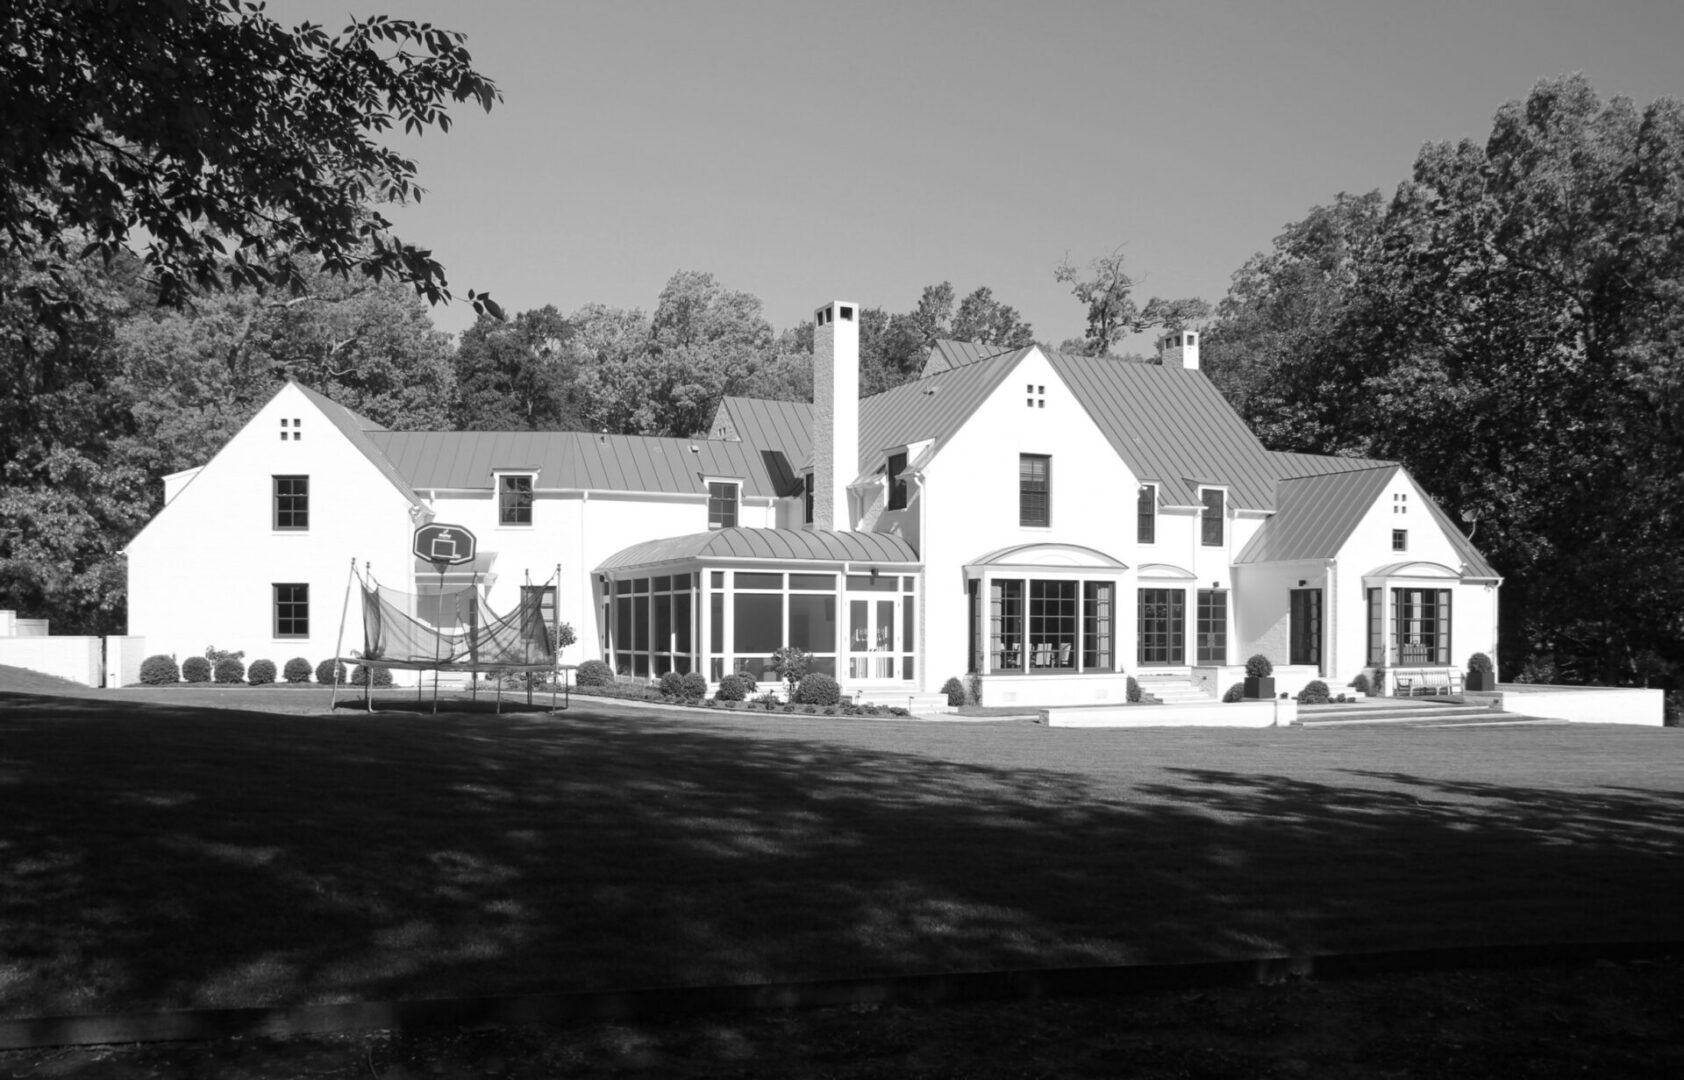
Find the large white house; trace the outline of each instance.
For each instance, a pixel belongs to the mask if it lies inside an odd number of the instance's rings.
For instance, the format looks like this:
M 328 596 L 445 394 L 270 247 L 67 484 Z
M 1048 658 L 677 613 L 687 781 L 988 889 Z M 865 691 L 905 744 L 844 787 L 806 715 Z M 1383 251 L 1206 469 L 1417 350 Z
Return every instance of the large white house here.
M 416 614 L 448 627 L 458 616 L 424 597 L 472 587 L 495 612 L 512 611 L 560 572 L 556 606 L 579 635 L 563 662 L 600 658 L 630 676 L 762 669 L 778 646 L 802 646 L 851 693 L 889 701 L 932 694 L 951 676 L 978 675 L 985 703 L 1057 705 L 1122 701 L 1129 674 L 1221 693 L 1253 653 L 1268 655 L 1284 692 L 1320 677 L 1337 688 L 1364 670 L 1461 669 L 1472 652 L 1496 653 L 1498 575 L 1403 467 L 1383 461 L 1267 451 L 1199 371 L 1196 333 L 1170 334 L 1161 366 L 1026 348 L 1005 352 L 943 341 L 917 381 L 858 400 L 858 305 L 835 301 L 815 313 L 815 404 L 726 398 L 707 437 L 677 439 L 566 432 L 392 432 L 291 381 L 205 466 L 165 478 L 165 508 L 129 545 L 129 628 L 152 652 L 201 653 L 208 644 L 275 659 L 323 659 L 361 643 L 360 608 L 347 589 L 353 564 L 388 586 L 423 597 Z M 478 558 L 441 576 L 410 552 L 413 529 L 434 521 L 469 527 L 479 538 Z

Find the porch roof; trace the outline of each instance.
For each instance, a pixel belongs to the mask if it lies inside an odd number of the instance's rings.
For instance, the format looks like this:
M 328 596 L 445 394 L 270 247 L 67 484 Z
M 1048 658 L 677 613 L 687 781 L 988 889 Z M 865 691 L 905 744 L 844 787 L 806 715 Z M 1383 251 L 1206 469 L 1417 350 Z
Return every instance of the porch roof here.
M 917 551 L 902 537 L 885 533 L 836 530 L 807 530 L 733 527 L 637 543 L 608 557 L 595 569 L 600 573 L 684 561 L 721 561 L 746 560 L 879 563 L 901 565 L 921 565 Z

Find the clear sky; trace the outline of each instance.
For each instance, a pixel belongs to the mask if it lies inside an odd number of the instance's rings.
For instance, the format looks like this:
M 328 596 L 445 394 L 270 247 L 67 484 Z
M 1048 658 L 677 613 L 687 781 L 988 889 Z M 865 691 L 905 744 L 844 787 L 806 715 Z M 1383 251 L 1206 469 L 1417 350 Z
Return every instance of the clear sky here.
M 1052 272 L 1065 255 L 1080 263 L 1123 244 L 1143 301 L 1152 295 L 1222 298 L 1232 273 L 1290 222 L 1342 191 L 1393 190 L 1425 141 L 1486 137 L 1494 110 L 1545 77 L 1582 70 L 1602 97 L 1684 97 L 1684 0 L 1245 0 L 1160 3 L 958 0 L 870 3 L 477 0 L 270 0 L 270 14 L 289 26 L 306 19 L 340 30 L 349 14 L 388 13 L 465 31 L 476 68 L 498 81 L 506 101 L 488 115 L 459 105 L 453 130 L 399 143 L 418 162 L 426 199 L 393 215 L 406 239 L 433 248 L 458 292 L 488 289 L 511 313 L 552 303 L 565 312 L 589 302 L 649 309 L 674 270 L 709 270 L 726 286 L 759 295 L 775 328 L 791 327 L 829 298 L 907 311 L 925 285 L 950 279 L 960 295 L 987 284 L 1052 343 L 1081 333 L 1085 313 Z M 433 311 L 439 328 L 457 333 L 473 321 L 462 302 Z

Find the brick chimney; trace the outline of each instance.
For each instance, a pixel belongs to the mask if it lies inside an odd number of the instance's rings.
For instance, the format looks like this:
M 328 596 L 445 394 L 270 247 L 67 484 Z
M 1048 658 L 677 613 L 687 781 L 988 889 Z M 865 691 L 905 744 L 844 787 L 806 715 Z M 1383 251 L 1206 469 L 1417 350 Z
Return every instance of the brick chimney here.
M 847 530 L 851 527 L 846 488 L 857 474 L 859 455 L 859 341 L 858 304 L 836 300 L 815 311 L 814 356 L 814 528 Z
M 1158 339 L 1158 346 L 1161 362 L 1166 366 L 1179 366 L 1189 370 L 1199 370 L 1199 359 L 1198 332 L 1190 330 L 1169 331 Z

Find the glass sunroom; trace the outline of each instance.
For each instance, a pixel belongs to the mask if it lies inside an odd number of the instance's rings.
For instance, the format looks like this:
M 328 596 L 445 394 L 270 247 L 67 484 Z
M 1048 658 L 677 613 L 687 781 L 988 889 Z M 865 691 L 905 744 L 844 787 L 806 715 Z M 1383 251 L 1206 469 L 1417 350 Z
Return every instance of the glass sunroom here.
M 645 677 L 700 671 L 716 684 L 727 673 L 742 671 L 764 678 L 775 649 L 797 646 L 813 655 L 811 670 L 834 676 L 851 690 L 914 685 L 918 675 L 922 564 L 913 548 L 900 537 L 882 533 L 733 527 L 637 544 L 618 552 L 597 567 L 604 658 L 618 674 Z

